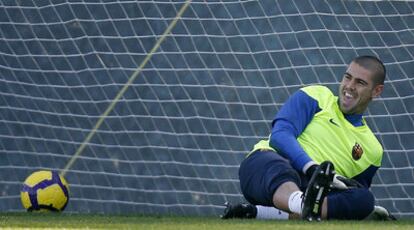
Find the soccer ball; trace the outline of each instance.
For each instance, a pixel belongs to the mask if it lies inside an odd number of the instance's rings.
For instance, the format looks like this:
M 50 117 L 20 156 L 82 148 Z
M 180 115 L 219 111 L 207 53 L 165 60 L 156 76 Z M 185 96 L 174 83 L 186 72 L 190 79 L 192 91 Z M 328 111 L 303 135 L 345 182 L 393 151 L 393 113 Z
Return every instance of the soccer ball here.
M 36 171 L 26 178 L 24 182 L 23 187 L 21 191 L 21 200 L 24 207 L 27 211 L 63 211 L 68 203 L 69 197 L 69 188 L 68 184 L 65 179 L 56 172 L 52 171 Z

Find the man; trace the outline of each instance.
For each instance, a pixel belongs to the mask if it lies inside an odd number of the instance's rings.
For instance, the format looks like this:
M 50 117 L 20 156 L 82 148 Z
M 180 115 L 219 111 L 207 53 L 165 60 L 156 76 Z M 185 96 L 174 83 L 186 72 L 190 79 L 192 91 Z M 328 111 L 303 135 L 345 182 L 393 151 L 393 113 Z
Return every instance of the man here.
M 272 123 L 272 131 L 268 140 L 263 140 L 256 144 L 253 149 L 240 165 L 239 174 L 240 184 L 242 192 L 247 201 L 253 205 L 228 205 L 222 218 L 237 217 L 253 217 L 258 215 L 259 208 L 268 207 L 279 214 L 282 219 L 299 217 L 310 221 L 325 219 L 364 219 L 376 210 L 378 213 L 378 207 L 374 207 L 374 196 L 369 190 L 372 179 L 381 163 L 383 150 L 381 145 L 368 126 L 362 116 L 372 99 L 379 96 L 383 91 L 386 72 L 384 65 L 378 58 L 371 56 L 361 56 L 352 60 L 345 73 L 339 87 L 338 96 L 334 96 L 330 90 L 323 86 L 310 86 L 302 88 L 290 97 L 277 114 Z

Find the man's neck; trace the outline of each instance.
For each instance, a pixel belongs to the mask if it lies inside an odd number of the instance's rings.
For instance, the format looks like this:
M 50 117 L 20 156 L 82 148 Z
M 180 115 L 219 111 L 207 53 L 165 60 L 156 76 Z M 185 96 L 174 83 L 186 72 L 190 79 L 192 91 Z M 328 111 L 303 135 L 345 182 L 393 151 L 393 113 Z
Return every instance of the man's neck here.
M 361 126 L 363 126 L 362 114 L 344 114 L 344 116 L 352 125 L 356 127 Z

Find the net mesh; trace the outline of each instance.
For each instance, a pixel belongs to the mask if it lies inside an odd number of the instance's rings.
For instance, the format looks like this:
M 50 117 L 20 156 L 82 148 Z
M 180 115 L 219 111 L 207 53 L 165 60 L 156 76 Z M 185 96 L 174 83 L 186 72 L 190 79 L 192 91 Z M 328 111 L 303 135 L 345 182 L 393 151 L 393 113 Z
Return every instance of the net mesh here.
M 0 1 L 0 211 L 22 211 L 19 195 L 23 179 L 36 169 L 63 170 L 88 136 L 94 134 L 67 170 L 65 176 L 70 185 L 71 197 L 67 210 L 73 212 L 128 213 L 170 213 L 204 215 L 219 215 L 224 201 L 243 202 L 238 183 L 238 165 L 257 140 L 268 137 L 272 118 L 286 99 L 300 87 L 311 84 L 324 84 L 335 92 L 348 62 L 357 55 L 377 55 L 384 61 L 388 74 L 384 93 L 370 105 L 365 117 L 385 149 L 383 166 L 374 180 L 372 188 L 378 202 L 399 217 L 414 217 L 414 176 L 413 172 L 414 152 L 414 81 L 414 1 L 302 1 L 296 0 L 192 1 L 166 37 L 164 33 L 186 3 L 182 1 L 106 1 L 87 0 L 11 1 Z M 104 119 L 98 129 L 94 127 L 125 85 L 149 55 L 150 59 Z M 164 40 L 153 53 L 154 46 L 164 35 Z

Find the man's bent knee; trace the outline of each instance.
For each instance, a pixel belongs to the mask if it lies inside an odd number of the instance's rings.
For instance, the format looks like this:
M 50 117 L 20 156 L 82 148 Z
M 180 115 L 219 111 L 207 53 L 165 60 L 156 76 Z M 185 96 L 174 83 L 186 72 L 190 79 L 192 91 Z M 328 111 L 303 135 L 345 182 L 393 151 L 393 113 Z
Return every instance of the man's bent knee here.
M 374 203 L 375 199 L 373 195 L 368 189 L 364 188 L 357 188 L 353 189 L 349 189 L 344 191 L 334 192 L 328 195 L 328 219 L 340 219 L 359 220 L 363 219 L 369 215 L 373 211 L 374 207 Z
M 239 176 L 241 189 L 246 199 L 253 204 L 258 204 L 268 206 L 273 206 L 273 195 L 280 185 L 288 181 L 292 181 L 296 183 L 300 183 L 300 178 L 298 174 L 290 165 L 288 161 L 276 153 L 274 152 L 256 152 L 244 160 L 241 165 L 239 171 Z

